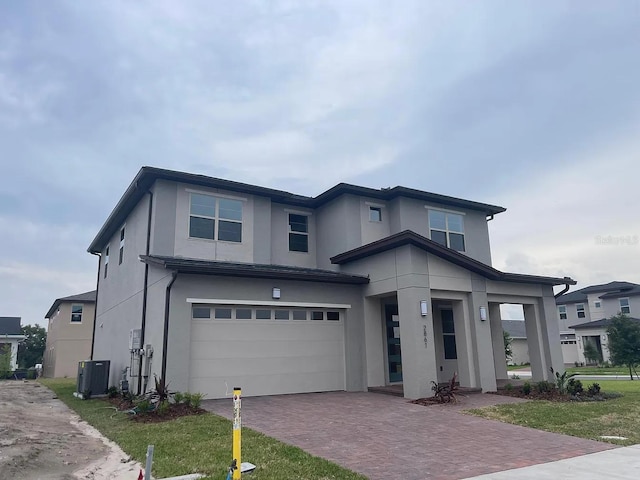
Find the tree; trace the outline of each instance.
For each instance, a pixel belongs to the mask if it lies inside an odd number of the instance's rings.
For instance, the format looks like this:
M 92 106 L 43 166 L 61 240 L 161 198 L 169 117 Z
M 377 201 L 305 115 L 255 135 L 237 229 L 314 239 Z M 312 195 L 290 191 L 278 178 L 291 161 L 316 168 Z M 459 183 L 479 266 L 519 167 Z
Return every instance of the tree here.
M 22 327 L 22 334 L 26 336 L 26 339 L 19 344 L 18 351 L 18 363 L 21 368 L 27 368 L 32 367 L 39 363 L 42 363 L 43 355 L 46 348 L 46 335 L 47 333 L 45 329 L 37 324 L 35 326 L 27 325 Z
M 513 353 L 511 345 L 512 343 L 512 339 L 510 335 L 507 331 L 503 330 L 503 337 L 505 354 L 505 358 L 509 361 L 512 359 Z
M 6 378 L 8 374 L 10 374 L 12 370 L 11 365 L 11 350 L 10 345 L 0 344 L 0 379 Z
M 600 363 L 600 354 L 597 349 L 593 343 L 589 341 L 584 341 L 584 355 L 587 362 L 591 362 Z
M 611 356 L 611 360 L 614 365 L 626 365 L 629 369 L 630 379 L 633 380 L 633 375 L 636 365 L 640 364 L 640 323 L 631 319 L 623 314 L 619 314 L 610 318 L 612 319 L 607 331 L 609 338 L 608 346 Z

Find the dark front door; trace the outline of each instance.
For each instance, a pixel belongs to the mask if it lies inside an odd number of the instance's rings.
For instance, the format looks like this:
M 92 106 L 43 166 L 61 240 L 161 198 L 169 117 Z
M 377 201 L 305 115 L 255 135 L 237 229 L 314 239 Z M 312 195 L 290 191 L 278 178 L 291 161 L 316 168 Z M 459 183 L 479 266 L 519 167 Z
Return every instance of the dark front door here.
M 386 304 L 385 309 L 386 339 L 387 347 L 389 383 L 402 382 L 402 362 L 401 355 L 400 332 L 398 312 L 398 304 Z

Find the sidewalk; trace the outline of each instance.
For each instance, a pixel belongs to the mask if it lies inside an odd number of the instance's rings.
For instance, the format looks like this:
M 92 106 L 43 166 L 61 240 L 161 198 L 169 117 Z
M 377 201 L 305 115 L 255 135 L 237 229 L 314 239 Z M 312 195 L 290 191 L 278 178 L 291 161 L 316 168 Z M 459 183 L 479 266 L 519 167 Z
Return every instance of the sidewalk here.
M 589 454 L 558 461 L 536 465 L 468 478 L 476 480 L 511 480 L 515 478 L 519 480 L 557 479 L 568 480 L 602 479 L 623 480 L 635 480 L 640 479 L 640 444 L 628 447 L 624 447 L 596 453 Z

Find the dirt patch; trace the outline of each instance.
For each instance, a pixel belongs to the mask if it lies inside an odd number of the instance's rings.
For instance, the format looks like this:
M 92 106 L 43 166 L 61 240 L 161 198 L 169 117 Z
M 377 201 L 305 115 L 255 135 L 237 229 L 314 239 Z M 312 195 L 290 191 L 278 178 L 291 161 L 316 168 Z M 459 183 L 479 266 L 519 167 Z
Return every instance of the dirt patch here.
M 25 480 L 108 480 L 127 480 L 136 477 L 139 467 L 137 463 L 130 461 L 124 452 L 72 412 L 58 399 L 53 392 L 35 381 L 0 381 L 0 470 L 2 479 Z

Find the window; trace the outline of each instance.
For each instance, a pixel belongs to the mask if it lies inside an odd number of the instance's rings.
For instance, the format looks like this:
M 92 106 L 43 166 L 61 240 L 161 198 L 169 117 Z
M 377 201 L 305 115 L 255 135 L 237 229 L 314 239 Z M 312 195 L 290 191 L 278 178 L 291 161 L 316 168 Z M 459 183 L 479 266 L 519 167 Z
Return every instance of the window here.
M 585 309 L 584 304 L 576 304 L 576 310 L 578 319 L 579 318 L 585 318 Z
M 123 227 L 120 232 L 120 238 L 119 257 L 119 264 L 122 264 L 123 258 L 124 248 L 125 228 Z
M 230 308 L 215 308 L 214 313 L 215 319 L 231 319 L 232 317 L 231 318 L 232 309 Z
M 308 217 L 304 215 L 294 214 L 289 214 L 289 251 L 302 252 L 308 252 Z
M 242 320 L 247 319 L 251 319 L 252 317 L 252 309 L 238 308 L 236 310 L 236 319 L 240 319 Z
M 564 305 L 559 305 L 558 308 L 559 318 L 562 320 L 566 320 L 567 318 L 567 313 L 566 306 Z
M 107 246 L 106 249 L 105 253 L 104 268 L 104 278 L 107 278 L 108 271 L 109 257 L 109 246 Z
M 322 311 L 312 311 L 311 314 L 311 320 L 324 320 L 324 312 Z
M 293 320 L 307 320 L 307 311 L 305 310 L 293 310 Z
M 71 308 L 71 322 L 74 323 L 81 323 L 82 321 L 83 305 L 72 305 Z
M 601 308 L 601 302 L 599 301 L 595 301 L 594 305 L 596 309 L 597 308 Z
M 210 315 L 210 308 L 208 307 L 198 307 L 194 306 L 192 310 L 192 318 L 197 319 L 207 319 L 211 318 Z
M 256 319 L 271 319 L 271 310 L 265 309 L 256 309 Z
M 327 320 L 330 321 L 339 321 L 340 319 L 340 313 L 337 311 L 328 311 L 327 314 Z
M 460 252 L 465 252 L 465 245 L 463 221 L 463 216 L 459 214 L 449 213 L 436 210 L 429 210 L 429 225 L 431 240 L 432 240 L 444 246 Z
M 189 236 L 193 238 L 198 238 L 234 242 L 240 243 L 242 240 L 242 201 L 223 198 L 218 198 L 208 195 L 192 193 L 191 196 L 190 213 Z
M 382 220 L 382 209 L 379 207 L 369 207 L 369 218 L 371 222 L 381 222 Z
M 629 299 L 627 298 L 620 298 L 619 301 L 620 308 L 620 312 L 623 314 L 630 314 L 630 308 Z
M 447 310 L 448 311 L 442 310 L 442 321 L 443 339 L 445 359 L 457 359 L 457 352 L 455 338 L 455 332 L 453 314 L 451 311 Z
M 290 317 L 289 310 L 275 310 L 275 319 L 278 320 L 289 320 Z

